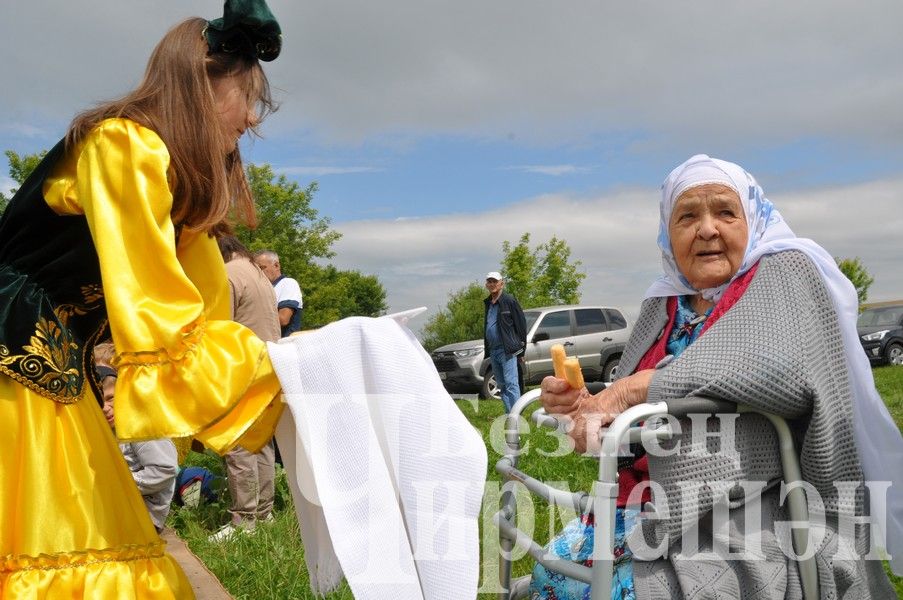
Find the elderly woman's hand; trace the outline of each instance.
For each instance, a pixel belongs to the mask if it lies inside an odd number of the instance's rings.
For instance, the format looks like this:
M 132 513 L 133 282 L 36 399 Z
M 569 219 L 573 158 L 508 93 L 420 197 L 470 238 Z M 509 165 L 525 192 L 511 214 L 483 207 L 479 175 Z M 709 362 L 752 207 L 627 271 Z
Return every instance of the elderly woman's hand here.
M 546 376 L 541 383 L 541 394 L 540 399 L 547 413 L 552 414 L 567 414 L 577 409 L 585 399 L 591 397 L 585 387 L 579 390 L 571 387 L 565 379 L 560 379 L 553 376 Z
M 577 451 L 582 453 L 588 450 L 593 453 L 599 453 L 599 430 L 612 422 L 616 416 L 632 406 L 645 402 L 649 385 L 654 371 L 650 369 L 641 371 L 618 380 L 606 389 L 595 395 L 590 395 L 586 388 L 578 390 L 571 388 L 565 380 L 549 376 L 542 381 L 540 398 L 547 413 L 554 416 L 563 417 L 571 423 L 567 433 L 573 440 Z

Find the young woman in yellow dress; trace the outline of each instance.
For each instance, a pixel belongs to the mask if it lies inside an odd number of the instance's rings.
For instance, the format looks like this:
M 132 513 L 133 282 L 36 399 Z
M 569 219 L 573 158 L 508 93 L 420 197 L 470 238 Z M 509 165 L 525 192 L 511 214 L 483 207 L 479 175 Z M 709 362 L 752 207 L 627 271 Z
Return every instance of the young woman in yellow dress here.
M 253 204 L 237 147 L 238 139 L 272 107 L 267 82 L 258 60 L 273 60 L 281 48 L 280 28 L 262 0 L 229 0 L 221 20 L 188 19 L 170 30 L 153 51 L 142 83 L 131 94 L 78 115 L 66 136 L 47 156 L 16 194 L 0 221 L 0 538 L 0 598 L 191 598 L 191 587 L 158 536 L 96 400 L 92 348 L 99 339 L 112 334 L 118 366 L 116 432 L 122 440 L 193 436 L 220 453 L 238 444 L 254 451 L 268 441 L 281 411 L 279 387 L 263 343 L 251 331 L 230 320 L 229 293 L 222 259 L 210 231 L 233 214 L 253 223 Z

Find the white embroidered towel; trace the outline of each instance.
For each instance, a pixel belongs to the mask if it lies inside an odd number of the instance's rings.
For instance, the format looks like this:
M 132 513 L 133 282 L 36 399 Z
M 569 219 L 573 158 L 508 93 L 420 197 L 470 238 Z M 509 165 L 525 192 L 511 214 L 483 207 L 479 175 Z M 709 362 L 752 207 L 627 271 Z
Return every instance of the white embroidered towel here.
M 270 346 L 270 357 L 281 382 L 288 406 L 277 429 L 277 439 L 289 478 L 314 591 L 323 594 L 340 583 L 343 572 L 356 599 L 444 600 L 476 597 L 479 571 L 478 520 L 486 474 L 487 453 L 479 433 L 471 426 L 444 389 L 431 360 L 410 331 L 389 317 L 376 319 L 350 318 Z

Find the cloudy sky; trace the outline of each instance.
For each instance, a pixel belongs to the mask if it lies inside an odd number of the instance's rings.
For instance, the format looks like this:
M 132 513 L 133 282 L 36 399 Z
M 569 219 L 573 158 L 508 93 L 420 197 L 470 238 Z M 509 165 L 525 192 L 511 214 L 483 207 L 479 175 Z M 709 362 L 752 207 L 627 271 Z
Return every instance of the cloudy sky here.
M 836 256 L 861 258 L 874 277 L 870 300 L 903 299 L 903 35 L 903 4 L 891 0 L 718 2 L 539 0 L 370 0 L 270 0 L 284 31 L 284 54 L 266 68 L 282 108 L 263 125 L 265 138 L 245 147 L 248 160 L 267 163 L 301 184 L 319 182 L 315 205 L 345 237 L 335 246 L 337 266 L 379 275 L 394 311 L 422 305 L 436 311 L 450 293 L 498 268 L 503 240 L 515 241 L 528 230 L 539 243 L 554 235 L 567 240 L 586 273 L 582 301 L 620 305 L 633 314 L 659 266 L 655 245 L 658 187 L 670 168 L 699 151 L 740 163 L 754 174 L 798 235 L 814 238 Z M 168 26 L 187 16 L 219 17 L 219 0 L 34 0 L 24 3 L 2 0 L 0 82 L 0 150 L 31 152 L 51 147 L 73 115 L 93 102 L 120 94 L 137 83 L 150 50 Z

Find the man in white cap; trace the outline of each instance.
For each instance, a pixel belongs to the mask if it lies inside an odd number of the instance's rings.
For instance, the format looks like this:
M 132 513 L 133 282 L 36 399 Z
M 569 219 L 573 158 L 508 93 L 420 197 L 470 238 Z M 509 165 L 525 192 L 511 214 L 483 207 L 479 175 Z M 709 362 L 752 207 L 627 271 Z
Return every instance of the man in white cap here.
M 520 395 L 520 387 L 517 364 L 517 357 L 523 353 L 526 345 L 526 323 L 523 311 L 515 298 L 504 292 L 504 277 L 498 272 L 487 272 L 485 286 L 491 295 L 483 300 L 485 306 L 484 319 L 484 353 L 491 358 L 492 370 L 501 393 L 501 397 L 508 413 Z

